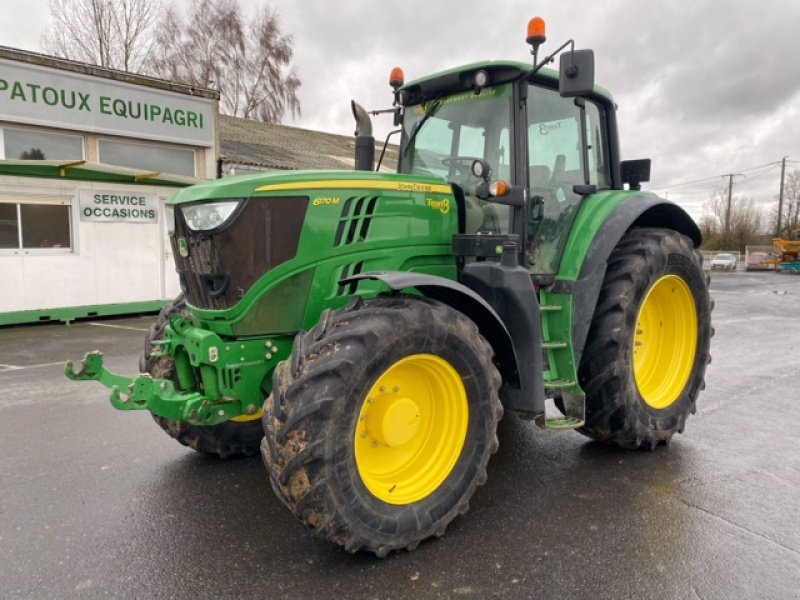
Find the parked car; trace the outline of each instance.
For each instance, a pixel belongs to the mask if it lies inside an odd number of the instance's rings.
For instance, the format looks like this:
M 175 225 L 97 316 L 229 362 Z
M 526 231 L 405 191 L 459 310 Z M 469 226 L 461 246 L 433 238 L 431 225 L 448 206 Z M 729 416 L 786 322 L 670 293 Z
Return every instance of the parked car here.
M 747 271 L 758 270 L 766 270 L 771 268 L 771 264 L 765 264 L 765 261 L 770 260 L 772 257 L 767 252 L 755 251 L 748 254 L 745 270 Z
M 737 258 L 732 254 L 717 254 L 712 257 L 710 264 L 711 270 L 721 269 L 724 270 L 736 270 Z

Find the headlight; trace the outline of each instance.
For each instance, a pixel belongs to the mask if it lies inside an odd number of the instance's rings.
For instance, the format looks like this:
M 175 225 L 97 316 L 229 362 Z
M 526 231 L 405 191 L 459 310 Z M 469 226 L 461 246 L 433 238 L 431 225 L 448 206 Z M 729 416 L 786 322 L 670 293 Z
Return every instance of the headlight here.
M 220 228 L 229 220 L 241 203 L 240 199 L 232 201 L 223 201 L 185 205 L 181 207 L 182 213 L 187 226 L 193 231 L 206 231 Z
M 169 235 L 173 235 L 175 230 L 175 209 L 174 205 L 165 205 L 165 213 L 167 226 Z

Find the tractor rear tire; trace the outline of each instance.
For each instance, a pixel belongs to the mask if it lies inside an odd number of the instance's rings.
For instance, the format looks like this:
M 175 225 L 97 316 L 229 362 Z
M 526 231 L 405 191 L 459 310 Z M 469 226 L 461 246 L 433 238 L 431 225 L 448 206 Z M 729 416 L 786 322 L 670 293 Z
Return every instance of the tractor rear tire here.
M 183 445 L 203 454 L 216 456 L 223 459 L 257 455 L 263 434 L 261 419 L 257 417 L 241 421 L 229 421 L 213 426 L 196 426 L 183 422 L 152 415 L 157 424 L 170 436 Z M 147 372 L 155 378 L 171 380 L 177 383 L 174 371 L 174 360 L 170 357 L 153 355 L 154 346 L 153 341 L 163 339 L 164 330 L 172 315 L 180 314 L 188 318 L 189 314 L 183 294 L 161 310 L 156 321 L 151 327 L 144 340 L 144 352 L 139 361 L 140 372 Z
M 369 551 L 382 558 L 396 549 L 413 550 L 424 538 L 443 535 L 446 527 L 457 515 L 465 513 L 474 490 L 486 481 L 486 465 L 498 446 L 496 429 L 503 412 L 499 399 L 500 376 L 492 361 L 493 352 L 473 322 L 457 311 L 439 302 L 408 296 L 390 296 L 367 301 L 357 300 L 343 310 L 325 312 L 311 332 L 297 334 L 291 358 L 277 366 L 272 394 L 265 403 L 262 454 L 274 490 L 281 501 L 318 536 L 343 546 L 348 552 Z
M 635 228 L 626 233 L 611 254 L 579 369 L 579 382 L 586 394 L 586 421 L 580 432 L 595 440 L 614 443 L 625 448 L 654 448 L 661 443 L 668 443 L 675 433 L 682 433 L 688 416 L 696 411 L 697 396 L 704 387 L 705 366 L 710 362 L 709 345 L 713 332 L 710 315 L 713 304 L 708 291 L 708 276 L 702 270 L 702 257 L 688 238 L 672 230 L 652 228 Z

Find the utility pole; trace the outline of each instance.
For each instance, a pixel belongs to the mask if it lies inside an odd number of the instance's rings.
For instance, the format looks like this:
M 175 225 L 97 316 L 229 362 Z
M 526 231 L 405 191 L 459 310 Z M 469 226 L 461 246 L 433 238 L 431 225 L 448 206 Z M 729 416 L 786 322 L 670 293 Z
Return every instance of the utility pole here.
M 786 161 L 788 157 L 783 157 L 781 167 L 780 189 L 779 194 L 779 202 L 777 218 L 776 237 L 781 237 L 781 231 L 782 211 L 784 195 L 784 187 L 785 173 Z
M 726 208 L 724 228 L 724 232 L 726 237 L 730 234 L 730 224 L 731 210 L 732 196 L 733 178 L 738 174 L 728 174 L 727 176 L 729 180 L 727 202 Z

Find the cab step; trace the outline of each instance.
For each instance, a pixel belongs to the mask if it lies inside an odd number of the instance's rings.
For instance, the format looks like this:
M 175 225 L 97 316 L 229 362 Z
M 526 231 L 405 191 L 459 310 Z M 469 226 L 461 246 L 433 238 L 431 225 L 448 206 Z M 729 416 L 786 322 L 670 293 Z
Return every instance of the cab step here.
M 584 420 L 575 418 L 565 417 L 548 417 L 544 419 L 544 428 L 551 430 L 569 430 L 578 428 L 584 425 Z
M 573 380 L 567 380 L 555 379 L 553 380 L 545 380 L 544 385 L 545 389 L 556 390 L 561 390 L 571 388 L 575 386 L 577 382 Z
M 562 306 L 553 304 L 547 305 L 548 304 L 543 304 L 539 306 L 540 312 L 557 312 L 562 310 Z
M 560 399 L 560 408 L 553 417 L 556 408 L 555 406 L 536 417 L 535 422 L 538 427 L 549 430 L 563 430 L 576 429 L 585 425 L 585 396 L 582 391 L 576 395 L 567 391 L 561 391 L 558 396 Z
M 568 348 L 569 346 L 568 342 L 564 341 L 554 340 L 556 341 L 545 341 L 541 344 L 543 349 L 561 349 Z

